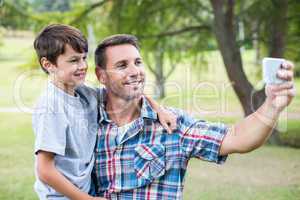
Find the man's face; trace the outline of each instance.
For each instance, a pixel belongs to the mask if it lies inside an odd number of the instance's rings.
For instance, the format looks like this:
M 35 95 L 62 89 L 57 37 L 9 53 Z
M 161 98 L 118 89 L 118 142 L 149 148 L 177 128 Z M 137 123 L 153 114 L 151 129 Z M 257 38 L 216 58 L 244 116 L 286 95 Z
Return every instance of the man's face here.
M 100 81 L 105 85 L 108 92 L 112 95 L 125 100 L 132 100 L 140 97 L 143 93 L 145 81 L 145 76 L 144 65 L 140 54 L 136 47 L 132 45 L 129 44 L 119 45 L 106 48 L 106 58 L 107 60 L 105 69 L 101 70 L 100 74 Z
M 50 63 L 47 69 L 54 79 L 54 83 L 59 83 L 69 87 L 75 87 L 79 85 L 84 83 L 88 66 L 87 67 L 86 57 L 87 57 L 86 53 L 79 53 L 75 51 L 74 50 L 71 46 L 67 45 L 66 44 L 64 53 L 58 56 L 57 60 L 55 64 Z

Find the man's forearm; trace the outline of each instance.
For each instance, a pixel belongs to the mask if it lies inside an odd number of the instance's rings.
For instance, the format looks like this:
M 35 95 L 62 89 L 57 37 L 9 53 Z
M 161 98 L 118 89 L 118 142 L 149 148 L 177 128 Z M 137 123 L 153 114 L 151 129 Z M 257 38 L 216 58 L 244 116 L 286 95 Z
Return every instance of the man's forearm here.
M 263 144 L 269 136 L 271 134 L 272 130 L 276 124 L 279 114 L 279 112 L 270 104 L 272 103 L 265 102 L 258 110 L 247 117 L 241 121 L 232 126 L 232 127 L 227 134 L 224 139 L 221 146 L 220 151 L 220 155 L 226 155 L 232 153 L 245 153 L 253 150 L 257 148 Z
M 269 102 L 265 102 L 258 110 L 236 124 L 233 129 L 233 133 L 238 139 L 237 147 L 239 152 L 242 153 L 251 151 L 257 148 L 263 144 L 273 131 L 271 130 L 275 127 L 279 114 L 279 112 L 275 110 Z

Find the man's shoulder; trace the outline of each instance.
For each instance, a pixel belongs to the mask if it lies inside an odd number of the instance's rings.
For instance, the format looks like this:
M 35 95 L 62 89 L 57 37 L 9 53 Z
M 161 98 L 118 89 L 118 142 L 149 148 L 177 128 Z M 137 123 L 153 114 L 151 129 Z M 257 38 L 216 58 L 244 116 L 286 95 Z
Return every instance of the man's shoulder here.
M 177 127 L 180 129 L 184 130 L 188 128 L 200 126 L 202 127 L 204 126 L 208 126 L 215 123 L 206 121 L 206 120 L 195 117 L 193 113 L 190 113 L 184 110 L 176 108 L 170 107 L 166 107 L 166 109 L 167 109 L 172 112 L 172 113 L 176 115 L 177 119 Z

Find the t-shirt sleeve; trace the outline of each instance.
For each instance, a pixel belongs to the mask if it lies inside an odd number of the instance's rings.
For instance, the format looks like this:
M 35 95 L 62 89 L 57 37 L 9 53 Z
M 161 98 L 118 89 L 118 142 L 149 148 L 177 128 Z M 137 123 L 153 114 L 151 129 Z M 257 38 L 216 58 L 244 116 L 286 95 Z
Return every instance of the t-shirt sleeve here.
M 66 136 L 68 127 L 67 122 L 63 113 L 48 112 L 45 112 L 41 113 L 34 113 L 32 122 L 33 124 L 33 130 L 35 134 L 35 144 L 34 151 L 36 155 L 40 150 L 45 151 L 64 156 L 65 155 L 66 143 Z
M 185 114 L 184 114 L 179 117 L 180 128 L 181 130 L 181 147 L 186 156 L 189 158 L 195 157 L 206 161 L 213 162 L 220 164 L 224 163 L 226 161 L 227 155 L 223 156 L 219 155 L 221 145 L 224 138 L 228 130 L 227 126 L 222 123 L 214 123 L 201 120 L 197 120 Z

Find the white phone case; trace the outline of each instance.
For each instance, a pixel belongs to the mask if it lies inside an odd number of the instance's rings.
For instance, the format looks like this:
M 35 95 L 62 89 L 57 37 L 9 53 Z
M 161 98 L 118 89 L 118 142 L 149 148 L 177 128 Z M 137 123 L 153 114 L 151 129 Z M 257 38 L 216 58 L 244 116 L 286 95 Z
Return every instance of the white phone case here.
M 278 58 L 273 58 L 267 57 L 263 59 L 263 78 L 265 83 L 268 84 L 280 84 L 286 81 L 280 79 L 277 77 L 277 73 L 281 66 L 281 65 L 285 60 L 286 59 Z

